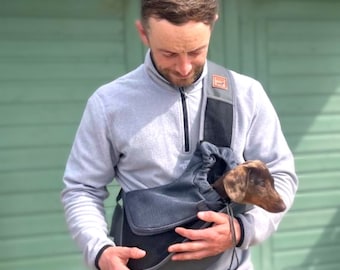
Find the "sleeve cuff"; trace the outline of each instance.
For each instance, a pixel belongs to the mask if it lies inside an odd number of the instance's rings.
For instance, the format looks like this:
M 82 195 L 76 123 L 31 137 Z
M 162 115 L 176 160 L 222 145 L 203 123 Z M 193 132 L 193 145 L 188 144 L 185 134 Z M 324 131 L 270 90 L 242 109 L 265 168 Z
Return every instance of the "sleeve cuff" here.
M 236 247 L 238 247 L 238 248 L 242 246 L 244 239 L 244 234 L 245 236 L 244 230 L 244 226 L 241 218 L 239 217 L 235 217 L 238 222 L 240 226 L 240 233 L 241 233 L 239 242 L 237 243 Z
M 99 265 L 99 260 L 102 254 L 107 248 L 112 247 L 112 245 L 106 245 L 102 247 L 97 254 L 95 260 L 95 267 L 99 270 L 100 270 Z

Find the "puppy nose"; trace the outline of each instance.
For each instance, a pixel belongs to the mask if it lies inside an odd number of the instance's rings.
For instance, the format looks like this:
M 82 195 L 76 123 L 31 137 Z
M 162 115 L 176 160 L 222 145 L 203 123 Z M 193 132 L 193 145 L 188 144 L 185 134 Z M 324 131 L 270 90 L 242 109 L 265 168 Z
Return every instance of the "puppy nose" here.
M 268 209 L 265 209 L 268 211 L 273 213 L 277 213 L 282 212 L 286 210 L 286 206 L 282 199 L 276 199 L 273 203 L 269 205 Z

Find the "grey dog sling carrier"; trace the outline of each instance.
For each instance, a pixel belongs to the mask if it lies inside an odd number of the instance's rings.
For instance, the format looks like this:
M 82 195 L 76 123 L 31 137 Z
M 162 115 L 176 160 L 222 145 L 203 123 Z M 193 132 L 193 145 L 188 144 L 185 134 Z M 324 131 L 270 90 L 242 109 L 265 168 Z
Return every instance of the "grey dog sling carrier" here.
M 210 185 L 225 173 L 237 165 L 230 147 L 232 136 L 233 112 L 233 80 L 230 70 L 208 61 L 208 77 L 204 80 L 203 95 L 203 110 L 201 118 L 201 141 L 196 150 L 193 157 L 184 173 L 180 177 L 169 184 L 148 189 L 136 190 L 128 192 L 121 190 L 117 198 L 117 203 L 113 214 L 110 234 L 114 239 L 116 245 L 141 248 L 147 252 L 145 257 L 137 260 L 130 259 L 127 266 L 132 270 L 185 270 L 189 269 L 204 270 L 222 255 L 210 257 L 197 261 L 185 261 L 177 262 L 171 260 L 171 254 L 166 250 L 172 244 L 188 241 L 174 231 L 175 227 L 180 226 L 195 229 L 211 226 L 197 218 L 197 211 L 208 210 L 225 212 L 227 203 L 232 207 L 234 214 L 246 211 L 246 206 L 223 200 Z

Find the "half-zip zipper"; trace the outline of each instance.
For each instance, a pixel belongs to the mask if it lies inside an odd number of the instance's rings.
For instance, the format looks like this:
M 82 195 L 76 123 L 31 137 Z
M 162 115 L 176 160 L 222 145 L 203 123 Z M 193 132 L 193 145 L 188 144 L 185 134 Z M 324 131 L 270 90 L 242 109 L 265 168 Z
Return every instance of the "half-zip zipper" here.
M 183 86 L 182 88 L 181 86 L 179 89 L 181 97 L 183 114 L 184 133 L 184 146 L 185 152 L 189 152 L 189 133 L 188 114 L 186 99 L 186 97 Z

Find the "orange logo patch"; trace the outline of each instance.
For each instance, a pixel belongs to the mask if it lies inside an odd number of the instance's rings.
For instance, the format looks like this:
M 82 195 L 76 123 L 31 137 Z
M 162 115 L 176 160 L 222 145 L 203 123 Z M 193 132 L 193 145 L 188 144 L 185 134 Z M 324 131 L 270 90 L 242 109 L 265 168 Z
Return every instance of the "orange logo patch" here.
M 223 90 L 227 90 L 228 88 L 228 84 L 227 79 L 228 78 L 217 75 L 213 75 L 212 78 L 212 83 L 214 88 L 218 88 Z

